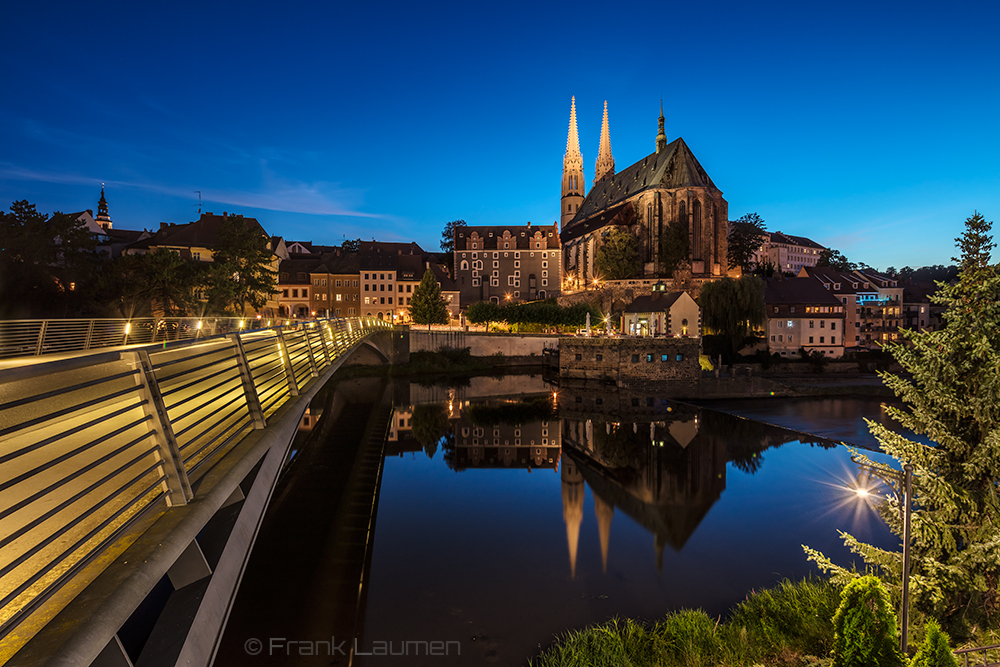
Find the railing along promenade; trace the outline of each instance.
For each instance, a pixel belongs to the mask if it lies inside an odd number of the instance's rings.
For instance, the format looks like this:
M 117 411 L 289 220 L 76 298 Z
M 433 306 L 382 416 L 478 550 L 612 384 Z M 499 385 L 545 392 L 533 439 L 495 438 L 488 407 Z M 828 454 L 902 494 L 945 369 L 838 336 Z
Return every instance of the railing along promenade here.
M 47 361 L 45 357 L 6 362 L 0 374 L 0 662 L 5 662 L 160 517 L 196 498 L 203 476 L 220 466 L 250 433 L 265 428 L 287 402 L 303 393 L 345 353 L 374 333 L 393 330 L 391 325 L 374 319 L 351 318 L 301 322 L 248 331 L 238 320 L 171 321 L 131 321 L 131 327 L 111 320 L 2 324 L 0 346 L 8 356 L 14 348 L 34 348 L 34 353 L 141 342 L 157 345 L 132 345 Z M 162 330 L 171 330 L 171 342 L 163 342 Z

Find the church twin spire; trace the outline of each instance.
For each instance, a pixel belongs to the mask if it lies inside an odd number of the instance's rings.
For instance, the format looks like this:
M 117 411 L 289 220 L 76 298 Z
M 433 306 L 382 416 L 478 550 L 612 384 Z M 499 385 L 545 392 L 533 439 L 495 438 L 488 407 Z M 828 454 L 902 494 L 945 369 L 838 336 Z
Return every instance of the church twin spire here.
M 613 176 L 615 172 L 615 167 L 611 149 L 607 104 L 605 100 L 601 134 L 599 152 L 595 167 L 595 174 L 594 183 L 595 185 L 602 180 L 607 177 Z
M 575 107 L 575 95 L 571 101 L 571 110 L 566 151 L 564 158 L 561 207 L 561 223 L 564 227 L 575 215 L 584 200 L 585 182 L 583 170 L 583 161 L 580 149 Z

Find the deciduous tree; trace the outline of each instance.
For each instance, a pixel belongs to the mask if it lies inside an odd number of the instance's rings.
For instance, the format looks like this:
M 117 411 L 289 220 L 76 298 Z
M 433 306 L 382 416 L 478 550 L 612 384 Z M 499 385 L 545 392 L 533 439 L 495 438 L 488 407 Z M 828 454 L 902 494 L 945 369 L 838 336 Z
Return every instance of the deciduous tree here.
M 640 266 L 637 241 L 634 235 L 625 228 L 616 226 L 611 228 L 603 236 L 595 257 L 595 267 L 600 277 L 606 280 L 621 280 L 633 277 L 639 272 Z
M 440 248 L 447 255 L 446 264 L 449 271 L 449 275 L 454 279 L 455 275 L 454 270 L 454 238 L 456 229 L 467 226 L 465 220 L 459 219 L 446 223 L 441 235 Z
M 830 267 L 839 271 L 848 272 L 859 268 L 857 264 L 848 261 L 846 257 L 837 250 L 833 249 L 824 249 L 819 255 L 817 262 L 817 266 L 822 267 Z
M 690 254 L 690 245 L 689 232 L 686 224 L 679 222 L 669 223 L 660 238 L 659 256 L 662 275 L 669 277 L 676 271 L 688 267 Z
M 768 238 L 764 220 L 755 212 L 745 215 L 730 224 L 728 239 L 728 266 L 731 270 L 739 266 L 744 274 L 749 274 L 753 272 L 755 264 L 754 255 Z
M 237 216 L 227 216 L 223 223 L 220 235 L 220 243 L 214 250 L 211 279 L 208 294 L 210 304 L 217 310 L 245 316 L 247 304 L 255 310 L 263 308 L 271 295 L 277 293 L 277 272 L 272 268 L 273 256 L 269 246 L 269 239 L 260 227 L 246 223 L 247 219 Z
M 727 359 L 731 360 L 742 346 L 746 339 L 756 327 L 763 325 L 765 318 L 765 306 L 764 302 L 765 284 L 763 280 L 754 276 L 744 276 L 738 279 L 726 278 L 706 283 L 702 286 L 698 300 L 702 313 L 702 321 L 705 327 L 713 331 L 727 341 L 728 350 L 722 354 Z

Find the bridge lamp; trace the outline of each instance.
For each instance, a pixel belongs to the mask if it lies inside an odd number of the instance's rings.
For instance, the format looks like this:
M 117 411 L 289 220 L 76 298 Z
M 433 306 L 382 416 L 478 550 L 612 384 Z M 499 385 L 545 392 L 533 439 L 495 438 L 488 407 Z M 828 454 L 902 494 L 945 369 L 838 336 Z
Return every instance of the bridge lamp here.
M 908 634 L 910 554 L 911 530 L 911 514 L 913 466 L 906 463 L 901 471 L 881 463 L 861 461 L 854 452 L 851 456 L 851 460 L 860 467 L 855 493 L 858 498 L 866 498 L 870 496 L 868 482 L 875 478 L 879 479 L 895 492 L 900 501 L 900 510 L 903 520 L 903 562 L 901 628 L 900 643 L 901 650 L 906 654 Z

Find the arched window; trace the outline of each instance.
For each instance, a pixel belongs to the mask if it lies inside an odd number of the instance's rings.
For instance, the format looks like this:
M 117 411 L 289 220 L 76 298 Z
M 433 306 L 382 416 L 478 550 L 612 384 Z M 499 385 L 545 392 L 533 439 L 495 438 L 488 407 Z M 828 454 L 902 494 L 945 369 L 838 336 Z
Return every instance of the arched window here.
M 461 270 L 468 270 L 469 266 L 467 261 L 463 260 L 461 263 Z
M 678 221 L 686 225 L 687 225 L 688 221 L 687 215 L 686 202 L 680 201 L 678 209 Z
M 693 253 L 694 259 L 702 259 L 704 246 L 702 236 L 701 204 L 699 199 L 695 199 L 691 206 L 693 245 Z

